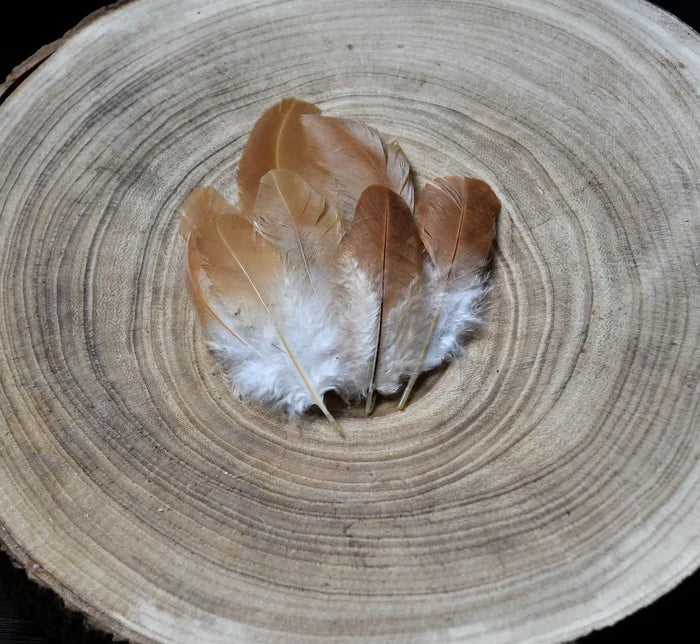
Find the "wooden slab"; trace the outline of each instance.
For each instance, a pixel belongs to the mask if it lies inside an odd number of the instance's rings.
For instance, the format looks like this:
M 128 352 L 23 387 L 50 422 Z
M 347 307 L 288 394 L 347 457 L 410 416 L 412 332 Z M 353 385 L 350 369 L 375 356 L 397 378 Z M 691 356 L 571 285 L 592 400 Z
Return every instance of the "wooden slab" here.
M 700 39 L 671 15 L 636 0 L 594 2 L 529 0 L 360 2 L 139 0 L 102 15 L 74 33 L 0 106 L 0 541 L 18 562 L 101 628 L 138 642 L 331 641 L 342 642 L 548 642 L 572 638 L 621 618 L 670 589 L 700 564 L 700 435 L 698 431 L 698 213 L 700 209 Z M 185 292 L 176 216 L 187 191 L 207 183 L 234 197 L 236 164 L 252 125 L 263 109 L 286 95 L 317 102 L 328 114 L 360 118 L 401 141 L 420 183 L 433 176 L 462 173 L 487 179 L 503 202 L 487 327 L 462 359 L 424 381 L 404 414 L 385 400 L 369 420 L 360 413 L 342 413 L 345 441 L 316 416 L 295 425 L 235 401 L 203 343 Z

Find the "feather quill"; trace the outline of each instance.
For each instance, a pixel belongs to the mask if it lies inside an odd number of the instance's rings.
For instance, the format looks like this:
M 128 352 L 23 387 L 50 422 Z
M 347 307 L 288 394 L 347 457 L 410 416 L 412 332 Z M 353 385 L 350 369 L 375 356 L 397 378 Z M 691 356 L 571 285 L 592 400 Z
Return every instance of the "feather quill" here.
M 343 253 L 354 258 L 358 270 L 367 276 L 370 286 L 377 293 L 376 301 L 377 311 L 374 317 L 373 340 L 368 368 L 366 392 L 366 413 L 372 413 L 375 388 L 386 392 L 398 387 L 398 378 L 404 374 L 398 373 L 395 387 L 388 376 L 378 382 L 377 376 L 382 364 L 400 337 L 400 325 L 390 324 L 392 313 L 413 290 L 421 293 L 423 264 L 420 244 L 409 207 L 399 195 L 385 187 L 373 184 L 363 192 L 358 202 L 351 230 L 344 241 Z M 381 373 L 391 373 L 385 367 Z
M 484 293 L 483 278 L 479 275 L 488 262 L 495 234 L 497 218 L 501 203 L 486 182 L 477 179 L 453 176 L 439 179 L 422 191 L 416 206 L 415 216 L 420 237 L 433 264 L 431 291 L 435 293 L 433 317 L 427 335 L 399 404 L 399 409 L 404 409 L 418 376 L 422 371 L 435 367 L 458 351 L 461 338 L 478 319 L 478 308 Z
M 188 255 L 190 271 L 195 273 L 200 294 L 202 270 L 210 283 L 208 290 L 228 305 L 228 316 L 217 313 L 211 305 L 205 305 L 204 325 L 210 320 L 209 313 L 220 323 L 216 328 L 228 331 L 227 338 L 223 339 L 214 334 L 212 348 L 223 354 L 232 373 L 248 372 L 248 378 L 236 378 L 240 394 L 270 402 L 286 398 L 280 395 L 278 380 L 283 380 L 282 388 L 293 392 L 286 396 L 287 407 L 296 412 L 315 403 L 337 430 L 343 432 L 323 402 L 323 391 L 317 391 L 314 378 L 310 377 L 287 339 L 287 330 L 291 328 L 299 339 L 296 321 L 286 305 L 291 299 L 293 310 L 296 300 L 285 297 L 285 284 L 294 283 L 294 292 L 308 294 L 308 279 L 295 264 L 286 262 L 277 248 L 256 233 L 252 223 L 222 206 L 227 202 L 212 189 L 196 190 L 186 202 L 184 229 L 189 234 L 190 244 Z M 238 332 L 241 328 L 258 337 L 257 347 L 242 338 L 247 334 Z M 298 380 L 303 384 L 302 390 L 290 386 L 290 365 Z M 281 365 L 279 357 L 280 351 L 289 360 Z M 276 372 L 269 372 L 275 363 L 281 366 Z M 208 302 L 207 296 L 202 294 L 201 301 Z M 238 341 L 231 343 L 231 335 Z

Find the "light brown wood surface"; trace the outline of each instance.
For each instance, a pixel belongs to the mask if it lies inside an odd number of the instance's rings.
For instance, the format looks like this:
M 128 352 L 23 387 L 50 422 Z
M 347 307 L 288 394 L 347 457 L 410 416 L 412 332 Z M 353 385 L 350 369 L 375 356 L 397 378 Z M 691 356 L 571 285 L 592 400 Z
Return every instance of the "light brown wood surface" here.
M 379 642 L 546 642 L 566 640 L 621 618 L 670 589 L 700 564 L 700 436 L 698 430 L 700 40 L 694 32 L 666 13 L 637 1 L 314 2 L 138 0 L 98 18 L 68 39 L 0 106 L 0 541 L 23 566 L 102 628 L 139 642 L 346 641 Z M 184 242 L 177 235 L 179 206 L 190 188 L 210 184 L 234 198 L 237 160 L 256 117 L 285 95 L 316 102 L 330 115 L 358 117 L 399 140 L 419 179 L 462 173 L 487 179 L 503 202 L 487 325 L 463 358 L 421 383 L 406 413 L 384 400 L 373 415 L 337 410 L 348 438 L 342 440 L 319 415 L 294 424 L 236 402 L 204 345 L 183 285 Z

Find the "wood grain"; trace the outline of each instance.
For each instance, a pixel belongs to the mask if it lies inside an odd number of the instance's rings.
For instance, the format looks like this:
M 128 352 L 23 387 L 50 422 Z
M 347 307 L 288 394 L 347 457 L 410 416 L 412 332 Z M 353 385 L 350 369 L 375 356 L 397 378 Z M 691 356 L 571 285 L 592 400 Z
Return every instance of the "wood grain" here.
M 102 628 L 138 642 L 316 641 L 558 641 L 615 621 L 668 590 L 700 565 L 700 437 L 698 433 L 698 262 L 700 40 L 675 18 L 636 0 L 617 2 L 367 2 L 138 0 L 99 18 L 67 39 L 0 107 L 0 541 L 27 571 Z M 372 418 L 346 413 L 344 441 L 318 416 L 293 425 L 234 400 L 200 337 L 184 286 L 177 214 L 186 192 L 207 183 L 233 198 L 240 150 L 261 111 L 285 95 L 316 102 L 329 114 L 357 117 L 400 140 L 420 183 L 433 176 L 462 173 L 487 179 L 502 202 L 488 324 L 462 360 L 423 381 L 406 413 L 383 401 Z

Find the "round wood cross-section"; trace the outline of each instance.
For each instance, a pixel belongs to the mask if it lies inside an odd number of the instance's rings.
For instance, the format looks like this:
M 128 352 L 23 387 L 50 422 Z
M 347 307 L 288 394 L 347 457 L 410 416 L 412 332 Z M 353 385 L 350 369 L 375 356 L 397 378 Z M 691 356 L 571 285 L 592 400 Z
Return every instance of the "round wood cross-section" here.
M 103 629 L 138 642 L 316 641 L 409 642 L 566 640 L 618 619 L 666 592 L 700 564 L 700 479 L 698 401 L 700 146 L 700 38 L 678 20 L 638 0 L 606 1 L 271 1 L 138 0 L 106 13 L 75 32 L 0 106 L 0 541 L 18 562 Z M 421 382 L 407 411 L 397 412 L 395 399 L 382 402 L 373 416 L 339 411 L 347 438 L 337 435 L 320 415 L 292 423 L 236 400 L 204 344 L 186 292 L 177 214 L 187 191 L 210 184 L 232 199 L 239 156 L 252 126 L 264 109 L 287 95 L 315 102 L 329 115 L 358 117 L 401 142 L 420 184 L 433 176 L 463 174 L 488 180 L 502 201 L 487 323 L 461 359 Z

